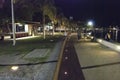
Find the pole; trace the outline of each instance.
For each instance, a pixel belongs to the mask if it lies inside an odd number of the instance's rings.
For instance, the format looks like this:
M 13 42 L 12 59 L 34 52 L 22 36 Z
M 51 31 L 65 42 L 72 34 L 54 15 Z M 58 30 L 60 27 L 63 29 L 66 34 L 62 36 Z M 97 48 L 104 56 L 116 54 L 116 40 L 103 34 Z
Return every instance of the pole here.
M 45 26 L 45 16 L 43 12 L 43 36 L 44 40 L 46 37 Z
M 15 29 L 14 16 L 14 11 L 13 0 L 11 0 L 11 4 L 12 16 L 12 28 L 13 40 L 13 45 L 14 47 L 16 43 L 15 34 Z
M 116 40 L 117 42 L 118 31 L 116 28 Z
M 116 28 L 116 42 L 118 38 L 118 31 L 119 29 L 117 25 Z

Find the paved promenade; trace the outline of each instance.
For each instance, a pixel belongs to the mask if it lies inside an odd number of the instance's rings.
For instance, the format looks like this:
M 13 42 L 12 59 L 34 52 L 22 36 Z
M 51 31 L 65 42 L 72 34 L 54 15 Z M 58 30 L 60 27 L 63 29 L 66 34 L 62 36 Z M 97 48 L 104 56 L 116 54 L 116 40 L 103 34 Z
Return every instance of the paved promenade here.
M 78 42 L 76 37 L 75 36 L 76 40 L 74 44 L 77 54 L 79 61 L 79 62 L 81 66 L 82 71 L 85 78 L 85 80 L 120 80 L 120 53 L 117 52 L 112 50 L 111 49 L 100 44 L 95 42 L 90 42 L 92 41 L 82 39 L 79 41 Z
M 65 45 L 64 54 L 62 57 L 63 58 L 62 63 L 63 67 L 60 71 L 59 78 L 58 80 L 120 80 L 120 53 L 117 52 L 112 50 L 111 49 L 100 44 L 96 42 L 92 42 L 89 40 L 82 39 L 78 41 L 77 38 L 76 34 L 73 34 L 71 38 L 70 43 L 68 40 L 68 44 Z M 33 65 L 23 66 L 19 66 L 19 67 L 18 71 L 11 71 L 10 66 L 6 67 L 1 67 L 0 74 L 0 80 L 53 80 L 53 77 L 56 66 L 58 59 L 59 53 L 61 50 L 63 42 L 58 42 L 55 47 L 52 51 L 50 57 L 46 60 L 49 61 L 57 61 L 55 62 L 43 64 Z M 4 55 L 0 56 L 0 63 L 3 64 L 22 63 L 20 62 L 28 63 L 28 62 L 21 59 L 22 58 L 20 57 L 24 55 L 19 55 L 15 54 L 16 55 Z M 34 56 L 35 58 L 38 53 L 37 53 Z M 42 56 L 44 56 L 43 54 Z M 60 77 L 61 76 L 63 77 Z

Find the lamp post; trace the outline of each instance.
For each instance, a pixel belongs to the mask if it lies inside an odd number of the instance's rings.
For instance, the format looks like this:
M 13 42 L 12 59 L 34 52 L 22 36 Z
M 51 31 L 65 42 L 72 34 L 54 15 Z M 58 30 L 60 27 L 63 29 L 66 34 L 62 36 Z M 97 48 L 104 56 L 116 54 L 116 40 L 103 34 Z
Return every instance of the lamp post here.
M 118 36 L 118 26 L 116 26 L 116 35 L 115 39 L 117 42 Z
M 89 21 L 88 20 L 87 25 L 90 29 L 94 29 L 93 25 L 94 27 L 93 21 Z
M 95 30 L 93 26 L 94 26 L 94 22 L 90 20 L 90 21 L 87 22 L 87 26 L 91 28 L 93 31 L 93 41 L 95 37 Z
M 14 47 L 16 43 L 15 34 L 15 29 L 14 16 L 14 11 L 13 0 L 11 0 L 11 8 L 12 12 L 11 10 L 12 16 L 12 28 L 13 40 L 13 45 Z

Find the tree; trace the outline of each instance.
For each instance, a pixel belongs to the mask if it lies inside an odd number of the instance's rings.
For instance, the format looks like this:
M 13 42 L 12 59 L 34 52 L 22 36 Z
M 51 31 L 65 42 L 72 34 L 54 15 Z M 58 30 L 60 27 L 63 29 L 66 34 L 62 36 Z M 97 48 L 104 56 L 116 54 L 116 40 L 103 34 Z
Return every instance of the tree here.
M 56 27 L 53 25 L 57 23 L 56 18 L 56 14 L 57 12 L 55 6 L 54 7 L 52 3 L 49 3 L 47 7 L 48 8 L 46 14 L 47 12 L 46 16 L 47 14 L 52 22 L 53 30 L 53 36 L 54 34 L 54 28 Z
M 15 18 L 15 22 L 20 21 L 20 22 L 24 21 L 22 22 L 27 21 L 32 21 L 32 19 L 35 13 L 42 13 L 43 15 L 43 19 L 42 17 L 43 21 L 42 24 L 43 22 L 43 28 L 45 24 L 45 16 L 48 16 L 50 19 L 52 21 L 56 24 L 57 23 L 56 18 L 56 7 L 54 5 L 54 0 L 14 0 L 14 4 Z M 7 3 L 5 2 L 6 3 L 3 7 L 3 11 L 2 9 L 3 14 L 2 15 L 4 14 L 4 17 L 1 18 L 3 18 L 7 15 L 8 18 L 12 17 L 11 16 L 11 9 L 10 0 L 7 0 Z M 45 36 L 45 28 L 43 32 L 44 34 Z
M 17 0 L 15 4 L 14 3 L 15 14 L 15 18 L 21 21 L 21 20 L 24 21 L 32 21 L 32 17 L 34 13 L 34 9 L 35 9 L 33 4 L 33 0 Z M 18 12 L 18 10 L 19 10 L 19 11 Z
M 65 17 L 63 17 L 62 20 L 62 24 L 64 27 L 66 32 L 66 28 L 69 28 L 69 20 Z
M 47 15 L 51 20 L 52 21 L 54 22 L 52 23 L 56 23 L 56 8 L 54 6 L 54 1 L 52 0 L 46 0 L 44 1 L 43 10 L 43 27 L 45 23 L 45 15 Z M 54 33 L 54 24 L 53 26 L 53 35 Z M 44 32 L 44 39 L 45 37 L 45 28 L 43 34 Z
M 61 11 L 57 16 L 57 22 L 59 27 L 62 28 L 63 19 L 64 15 Z M 60 31 L 61 33 L 61 28 Z
M 9 5 L 10 1 L 11 0 L 7 0 L 6 3 L 5 1 L 3 5 L 2 3 L 2 7 L 0 9 L 0 29 L 1 39 L 4 40 L 4 34 L 8 32 L 11 32 L 11 30 L 9 26 L 9 24 L 11 21 L 10 17 L 11 17 L 10 4 Z

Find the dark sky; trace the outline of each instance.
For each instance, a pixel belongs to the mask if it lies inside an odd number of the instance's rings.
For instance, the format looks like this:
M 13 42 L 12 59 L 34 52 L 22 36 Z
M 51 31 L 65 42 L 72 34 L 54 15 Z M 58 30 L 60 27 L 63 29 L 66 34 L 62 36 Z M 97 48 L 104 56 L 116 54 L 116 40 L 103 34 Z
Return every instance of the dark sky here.
M 74 20 L 87 21 L 89 19 L 93 19 L 95 21 L 96 25 L 102 26 L 115 25 L 120 25 L 120 0 L 55 0 L 57 6 L 61 8 L 65 16 L 70 17 L 68 16 L 73 16 Z

